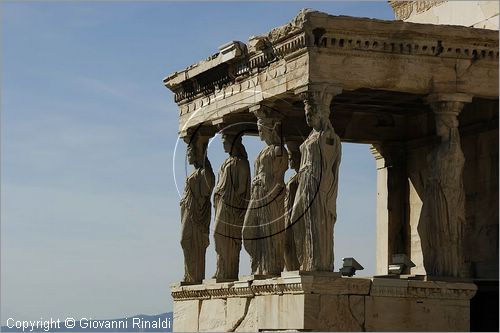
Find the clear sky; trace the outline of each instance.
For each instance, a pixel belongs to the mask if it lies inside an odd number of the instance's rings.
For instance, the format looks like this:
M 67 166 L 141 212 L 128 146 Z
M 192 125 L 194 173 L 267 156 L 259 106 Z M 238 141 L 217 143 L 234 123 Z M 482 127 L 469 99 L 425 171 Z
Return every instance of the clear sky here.
M 1 326 L 10 317 L 23 320 L 56 317 L 117 318 L 141 313 L 156 314 L 173 310 L 168 286 L 183 276 L 183 259 L 180 244 L 180 224 L 179 199 L 174 180 L 173 164 L 181 192 L 186 173 L 183 147 L 173 156 L 177 135 L 177 109 L 170 91 L 161 85 L 163 77 L 215 53 L 220 45 L 232 40 L 247 41 L 249 36 L 264 33 L 291 20 L 301 8 L 311 8 L 338 15 L 393 19 L 393 13 L 387 2 L 288 2 L 254 3 L 218 2 L 11 2 L 1 1 Z M 353 256 L 366 268 L 359 275 L 373 275 L 375 264 L 375 208 L 376 192 L 375 163 L 367 145 L 344 144 L 340 176 L 337 223 L 335 227 L 335 263 L 338 270 L 342 257 Z M 209 154 L 215 171 L 225 158 L 218 136 L 209 147 Z M 256 138 L 244 138 L 251 161 L 263 145 Z M 215 256 L 212 243 L 207 252 L 207 278 L 214 274 Z M 243 250 L 240 274 L 249 274 L 248 256 Z

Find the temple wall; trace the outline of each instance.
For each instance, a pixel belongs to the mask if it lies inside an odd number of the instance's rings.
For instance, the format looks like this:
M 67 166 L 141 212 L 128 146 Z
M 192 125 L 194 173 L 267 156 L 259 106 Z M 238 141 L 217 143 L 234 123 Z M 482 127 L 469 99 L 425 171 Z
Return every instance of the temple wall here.
M 464 184 L 466 195 L 466 216 L 467 220 L 465 244 L 466 248 L 466 254 L 473 263 L 472 268 L 473 273 L 476 278 L 493 278 L 498 279 L 498 264 L 499 256 L 498 237 L 499 227 L 498 182 L 498 152 L 499 148 L 498 127 L 483 130 L 478 133 L 463 134 L 462 139 L 462 147 L 466 160 L 464 174 Z M 498 123 L 498 118 L 490 121 Z

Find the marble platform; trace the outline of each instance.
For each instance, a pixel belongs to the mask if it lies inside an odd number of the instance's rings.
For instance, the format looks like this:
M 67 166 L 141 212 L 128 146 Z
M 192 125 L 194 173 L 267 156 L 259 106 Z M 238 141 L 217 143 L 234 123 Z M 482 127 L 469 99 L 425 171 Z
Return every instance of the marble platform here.
M 247 276 L 233 282 L 218 282 L 214 280 L 206 280 L 204 284 L 192 285 L 174 284 L 171 288 L 174 304 L 173 331 L 259 331 L 274 330 L 351 331 L 468 331 L 470 327 L 470 299 L 475 295 L 477 287 L 472 283 L 441 281 L 425 281 L 423 277 L 408 276 L 400 277 L 377 277 L 369 278 L 343 277 L 336 273 L 309 273 L 294 271 L 296 272 L 283 272 L 281 276 L 272 278 Z

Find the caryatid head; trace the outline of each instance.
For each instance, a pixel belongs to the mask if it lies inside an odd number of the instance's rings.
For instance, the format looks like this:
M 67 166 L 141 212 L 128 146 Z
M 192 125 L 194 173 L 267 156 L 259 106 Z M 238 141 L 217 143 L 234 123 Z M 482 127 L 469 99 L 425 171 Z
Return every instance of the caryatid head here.
M 329 117 L 330 111 L 329 106 L 318 104 L 315 100 L 311 98 L 304 99 L 304 106 L 306 121 L 309 127 L 311 127 L 317 131 L 324 130 L 330 122 Z
M 304 107 L 307 125 L 317 131 L 322 131 L 332 127 L 330 120 L 330 107 L 333 97 L 341 93 L 343 89 L 339 86 L 324 82 L 319 82 L 315 83 L 309 83 L 296 89 L 294 93 L 300 95 L 304 103 Z
M 260 139 L 268 145 L 281 145 L 281 137 L 279 132 L 281 124 L 276 118 L 268 117 L 259 117 L 257 123 L 259 134 Z
M 201 136 L 194 133 L 189 139 L 185 139 L 188 143 L 187 151 L 186 151 L 188 163 L 192 165 L 196 168 L 202 167 L 205 160 L 206 151 L 208 142 L 208 137 Z
M 458 129 L 459 123 L 458 116 L 464 105 L 464 102 L 460 101 L 436 101 L 430 103 L 434 112 L 435 120 L 436 134 L 441 138 L 441 143 L 447 144 L 449 148 L 455 149 L 461 152 L 460 141 L 460 134 Z
M 222 133 L 221 135 L 221 139 L 223 144 L 223 148 L 225 152 L 231 155 L 233 148 L 233 147 L 235 140 L 235 136 L 231 134 L 227 133 Z
M 241 133 L 223 132 L 221 135 L 224 151 L 230 155 L 239 157 L 243 158 L 247 158 L 247 154 L 242 142 L 242 137 Z

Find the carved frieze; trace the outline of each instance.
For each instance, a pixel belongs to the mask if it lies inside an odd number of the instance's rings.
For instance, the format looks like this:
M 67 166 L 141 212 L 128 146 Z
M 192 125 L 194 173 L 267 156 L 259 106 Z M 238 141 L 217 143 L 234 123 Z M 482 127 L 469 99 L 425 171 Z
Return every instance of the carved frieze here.
M 407 20 L 412 14 L 416 14 L 424 12 L 447 1 L 444 0 L 426 0 L 424 1 L 421 0 L 417 1 L 389 1 L 389 2 L 393 9 L 397 20 Z

